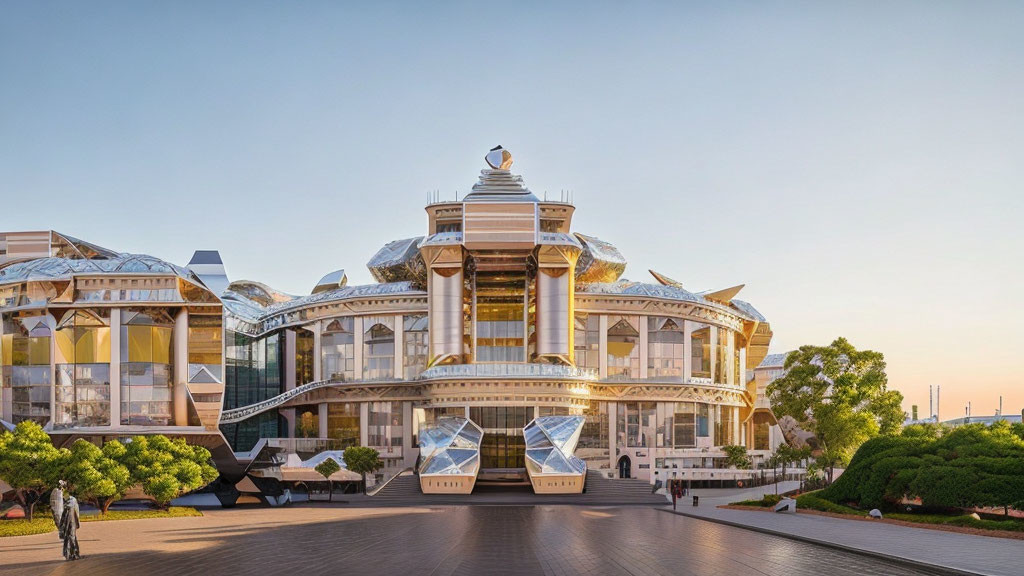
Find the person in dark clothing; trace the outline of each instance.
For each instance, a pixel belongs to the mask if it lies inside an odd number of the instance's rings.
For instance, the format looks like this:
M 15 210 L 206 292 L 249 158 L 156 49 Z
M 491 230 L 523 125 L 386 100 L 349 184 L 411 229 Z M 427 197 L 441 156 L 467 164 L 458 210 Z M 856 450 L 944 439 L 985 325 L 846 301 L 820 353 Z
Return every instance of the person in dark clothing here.
M 64 509 L 61 520 L 64 535 L 63 554 L 66 560 L 75 560 L 81 557 L 77 537 L 77 530 L 80 526 L 79 506 L 77 500 L 74 496 L 70 496 L 65 503 Z

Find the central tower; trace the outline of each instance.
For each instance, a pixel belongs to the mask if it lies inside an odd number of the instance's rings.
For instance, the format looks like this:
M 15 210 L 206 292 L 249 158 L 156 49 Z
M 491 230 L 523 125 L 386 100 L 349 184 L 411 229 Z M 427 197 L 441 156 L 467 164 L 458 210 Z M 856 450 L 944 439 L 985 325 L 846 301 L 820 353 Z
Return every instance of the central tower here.
M 429 204 L 429 234 L 419 246 L 428 270 L 427 284 L 430 325 L 429 365 L 469 363 L 552 363 L 573 365 L 573 309 L 575 266 L 583 245 L 569 233 L 574 208 L 570 203 L 540 201 L 524 184 L 521 177 L 510 172 L 513 156 L 499 145 L 484 156 L 489 167 L 482 170 L 478 181 L 462 201 Z

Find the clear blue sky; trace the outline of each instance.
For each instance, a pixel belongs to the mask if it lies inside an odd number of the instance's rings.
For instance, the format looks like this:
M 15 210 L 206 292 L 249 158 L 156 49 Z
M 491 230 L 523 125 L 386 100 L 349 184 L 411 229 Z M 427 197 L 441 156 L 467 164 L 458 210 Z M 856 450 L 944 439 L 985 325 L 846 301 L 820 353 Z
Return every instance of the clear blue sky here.
M 892 384 L 926 412 L 928 383 L 943 385 L 943 417 L 959 416 L 970 399 L 976 414 L 993 412 L 1000 392 L 1009 411 L 1024 408 L 1024 378 L 1021 374 L 1024 130 L 1024 3 L 709 3 L 705 5 L 590 3 L 562 6 L 467 2 L 461 5 L 348 7 L 334 2 L 124 2 L 5 2 L 0 9 L 0 229 L 56 229 L 118 250 L 149 253 L 184 265 L 194 249 L 220 249 L 231 277 L 257 280 L 303 295 L 325 271 L 345 267 L 353 284 L 371 281 L 364 264 L 385 241 L 424 233 L 427 191 L 464 192 L 474 183 L 486 149 L 500 143 L 515 153 L 515 168 L 538 195 L 572 188 L 578 209 L 574 228 L 615 242 L 630 261 L 627 278 L 647 281 L 652 267 L 698 290 L 747 283 L 744 296 L 773 322 L 776 352 L 845 335 L 856 345 L 885 352 Z

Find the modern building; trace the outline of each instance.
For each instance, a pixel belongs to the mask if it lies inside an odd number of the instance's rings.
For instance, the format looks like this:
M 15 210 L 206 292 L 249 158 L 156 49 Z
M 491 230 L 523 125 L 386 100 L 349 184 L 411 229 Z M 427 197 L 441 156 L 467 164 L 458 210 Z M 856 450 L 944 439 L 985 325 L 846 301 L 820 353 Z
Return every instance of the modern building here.
M 480 479 L 523 476 L 527 466 L 524 427 L 544 416 L 581 416 L 584 421 L 573 455 L 553 455 L 620 478 L 726 478 L 721 446 L 743 444 L 757 455 L 777 445 L 773 418 L 754 370 L 765 359 L 772 334 L 768 321 L 750 304 L 735 298 L 743 285 L 698 293 L 655 271 L 652 283 L 622 280 L 626 260 L 613 244 L 572 228 L 575 205 L 538 199 L 511 170 L 511 155 L 499 147 L 487 155 L 488 166 L 465 199 L 428 204 L 424 234 L 388 242 L 367 263 L 376 284 L 350 287 L 344 269 L 328 272 L 306 296 L 288 295 L 253 280 L 230 281 L 217 251 L 198 251 L 186 268 L 149 256 L 119 253 L 54 232 L 0 233 L 0 313 L 2 317 L 2 420 L 10 424 L 27 419 L 39 421 L 61 445 L 77 438 L 103 439 L 150 433 L 184 436 L 211 449 L 226 479 L 236 480 L 271 451 L 309 455 L 356 445 L 375 447 L 392 471 L 418 464 L 421 430 L 447 416 L 465 417 L 480 429 Z M 644 233 L 637 222 L 620 233 Z

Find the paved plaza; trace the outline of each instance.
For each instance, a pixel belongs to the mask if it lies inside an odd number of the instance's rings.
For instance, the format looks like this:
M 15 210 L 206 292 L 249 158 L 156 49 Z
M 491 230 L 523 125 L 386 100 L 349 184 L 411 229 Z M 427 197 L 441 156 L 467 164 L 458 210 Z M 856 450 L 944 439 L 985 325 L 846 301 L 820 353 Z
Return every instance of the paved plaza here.
M 486 506 L 361 509 L 320 506 L 296 506 L 279 509 L 260 508 L 207 511 L 204 517 L 85 523 L 79 533 L 84 559 L 66 564 L 61 558 L 57 534 L 0 539 L 0 575 L 32 576 L 50 574 L 100 575 L 231 574 L 469 574 L 584 574 L 770 576 L 842 576 L 930 574 L 925 571 L 851 553 L 641 507 Z

